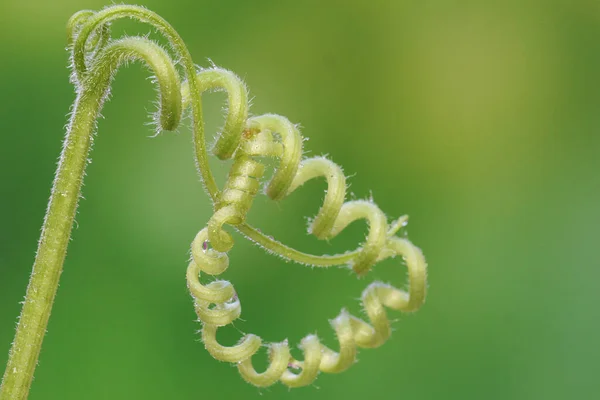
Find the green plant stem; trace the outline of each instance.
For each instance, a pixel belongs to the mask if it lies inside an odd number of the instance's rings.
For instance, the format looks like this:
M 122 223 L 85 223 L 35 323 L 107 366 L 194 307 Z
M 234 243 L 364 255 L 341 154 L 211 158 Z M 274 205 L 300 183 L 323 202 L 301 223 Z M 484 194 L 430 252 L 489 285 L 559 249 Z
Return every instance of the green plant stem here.
M 79 96 L 75 105 L 73 117 L 64 142 L 60 160 L 53 186 L 34 265 L 12 347 L 0 390 L 0 400 L 26 399 L 28 394 L 57 290 L 74 220 L 96 119 L 99 111 L 102 92 L 92 90 Z
M 288 246 L 272 238 L 246 223 L 235 225 L 236 229 L 250 240 L 262 247 L 268 252 L 274 254 L 287 260 L 302 264 L 318 267 L 326 267 L 343 265 L 353 260 L 361 250 L 356 250 L 337 255 L 315 255 L 302 252 Z

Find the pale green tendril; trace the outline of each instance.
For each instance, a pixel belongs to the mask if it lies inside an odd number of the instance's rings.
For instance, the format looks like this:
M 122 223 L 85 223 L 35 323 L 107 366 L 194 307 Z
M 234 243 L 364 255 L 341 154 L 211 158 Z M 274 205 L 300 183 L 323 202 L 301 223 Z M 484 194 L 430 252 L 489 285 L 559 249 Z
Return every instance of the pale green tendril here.
M 323 156 L 303 160 L 303 139 L 297 127 L 284 117 L 273 114 L 250 117 L 247 88 L 238 76 L 221 68 L 200 69 L 193 62 L 189 51 L 176 31 L 157 14 L 138 6 L 115 5 L 96 12 L 87 10 L 76 13 L 67 24 L 67 40 L 71 51 L 72 77 L 77 93 L 60 160 L 24 305 L 0 390 L 0 399 L 23 399 L 27 397 L 62 269 L 97 119 L 110 90 L 110 84 L 119 66 L 130 61 L 142 61 L 154 75 L 159 95 L 159 107 L 155 119 L 159 130 L 176 130 L 180 124 L 184 110 L 190 108 L 197 165 L 205 188 L 214 206 L 214 214 L 192 242 L 192 258 L 187 271 L 187 284 L 194 301 L 196 313 L 203 325 L 202 338 L 209 353 L 216 359 L 237 364 L 240 373 L 245 380 L 263 388 L 279 381 L 290 387 L 304 386 L 313 382 L 319 372 L 338 373 L 355 363 L 357 348 L 376 348 L 387 340 L 391 332 L 385 308 L 406 312 L 416 311 L 425 301 L 427 265 L 421 251 L 407 239 L 395 235 L 408 222 L 405 216 L 389 224 L 385 215 L 372 201 L 346 201 L 346 179 L 340 167 Z M 240 300 L 230 282 L 219 279 L 204 285 L 200 280 L 201 273 L 218 276 L 229 267 L 228 251 L 234 246 L 233 237 L 224 229 L 228 224 L 270 253 L 301 264 L 323 267 L 349 265 L 357 275 L 366 275 L 376 262 L 392 257 L 403 258 L 408 270 L 408 287 L 406 291 L 378 282 L 371 283 L 362 293 L 362 302 L 369 324 L 344 310 L 330 322 L 339 340 L 339 350 L 335 351 L 322 344 L 316 335 L 307 335 L 300 343 L 305 360 L 296 360 L 291 355 L 287 340 L 269 344 L 269 364 L 264 372 L 257 372 L 252 365 L 252 357 L 264 343 L 260 337 L 248 333 L 235 346 L 223 346 L 216 340 L 217 328 L 230 324 L 242 315 Z M 271 200 L 280 201 L 312 178 L 326 178 L 328 186 L 323 204 L 309 227 L 309 232 L 320 239 L 332 239 L 354 221 L 365 220 L 369 228 L 365 242 L 355 250 L 340 255 L 322 256 L 307 254 L 286 246 L 247 224 L 246 219 L 256 195 L 262 190 Z M 228 107 L 224 125 L 217 137 L 211 152 L 221 160 L 234 159 L 223 189 L 219 190 L 209 167 L 201 101 L 202 92 L 215 90 L 226 91 Z M 139 37 L 111 38 L 110 23 L 123 18 L 130 18 L 149 24 L 164 35 L 171 48 L 172 55 L 150 39 Z M 265 184 L 265 157 L 276 160 L 275 171 Z

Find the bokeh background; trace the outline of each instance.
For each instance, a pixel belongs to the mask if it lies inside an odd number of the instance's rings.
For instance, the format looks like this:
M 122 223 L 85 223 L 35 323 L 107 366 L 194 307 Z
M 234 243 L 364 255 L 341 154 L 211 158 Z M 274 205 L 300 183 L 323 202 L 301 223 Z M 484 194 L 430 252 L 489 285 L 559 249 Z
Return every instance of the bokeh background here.
M 598 395 L 600 269 L 597 245 L 600 222 L 600 4 L 596 1 L 383 1 L 149 0 L 142 3 L 162 15 L 180 31 L 197 63 L 207 67 L 211 60 L 245 78 L 253 96 L 253 114 L 275 112 L 302 124 L 310 154 L 329 154 L 351 177 L 351 190 L 358 199 L 372 196 L 391 217 L 410 214 L 409 237 L 423 249 L 431 268 L 428 303 L 414 316 L 393 315 L 395 334 L 381 349 L 360 351 L 360 362 L 341 375 L 321 375 L 314 386 L 290 391 L 281 385 L 259 390 L 244 383 L 233 366 L 212 360 L 199 341 L 198 327 L 184 280 L 189 244 L 212 210 L 195 171 L 189 128 L 151 138 L 150 116 L 155 95 L 146 71 L 137 64 L 118 72 L 112 98 L 104 110 L 66 264 L 30 399 L 288 399 L 377 398 L 446 399 L 589 399 Z M 0 366 L 5 362 L 27 282 L 73 93 L 68 77 L 64 26 L 70 15 L 81 8 L 99 9 L 107 3 L 99 0 L 1 0 L 0 15 Z M 358 280 L 344 269 L 318 270 L 281 262 L 238 237 L 225 278 L 232 280 L 243 302 L 243 320 L 235 324 L 238 330 L 260 334 L 267 340 L 297 343 L 306 333 L 317 332 L 327 344 L 336 345 L 328 321 L 344 306 L 357 313 L 359 292 L 374 278 L 403 284 L 404 271 L 392 262 L 380 264 L 366 279 Z M 365 226 L 357 224 L 328 244 L 305 235 L 305 219 L 317 213 L 325 183 L 313 182 L 277 206 L 260 197 L 249 220 L 281 240 L 306 251 L 331 253 L 352 248 L 364 237 Z M 205 96 L 207 127 L 213 133 L 222 122 L 223 95 Z M 148 27 L 128 22 L 115 24 L 115 33 L 147 33 Z M 222 183 L 228 165 L 215 162 L 216 173 Z M 232 344 L 240 334 L 232 328 L 222 338 Z

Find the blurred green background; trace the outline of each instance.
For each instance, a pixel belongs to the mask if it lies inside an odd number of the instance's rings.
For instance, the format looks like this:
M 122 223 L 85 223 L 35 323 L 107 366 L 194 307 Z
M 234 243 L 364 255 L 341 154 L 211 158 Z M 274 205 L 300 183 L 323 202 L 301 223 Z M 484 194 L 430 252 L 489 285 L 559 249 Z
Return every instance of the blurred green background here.
M 280 384 L 262 391 L 244 383 L 233 366 L 213 360 L 202 347 L 184 277 L 190 241 L 205 224 L 212 210 L 195 172 L 189 128 L 155 137 L 148 124 L 156 94 L 139 64 L 118 72 L 112 98 L 104 110 L 69 252 L 30 399 L 185 399 L 284 398 L 541 399 L 592 398 L 598 395 L 599 268 L 597 246 L 600 221 L 600 134 L 600 4 L 596 1 L 312 1 L 156 0 L 143 3 L 169 20 L 186 41 L 197 63 L 207 67 L 211 61 L 243 76 L 252 92 L 254 114 L 277 112 L 302 125 L 309 154 L 328 154 L 351 175 L 351 190 L 358 199 L 372 195 L 389 217 L 410 214 L 409 237 L 423 249 L 430 265 L 430 297 L 421 311 L 408 317 L 390 313 L 396 320 L 393 338 L 380 349 L 360 351 L 358 364 L 341 375 L 321 375 L 313 387 L 289 391 Z M 0 366 L 5 362 L 27 281 L 73 94 L 68 78 L 64 25 L 71 14 L 82 8 L 100 9 L 105 0 L 2 0 L 0 7 L 0 307 Z M 336 345 L 327 321 L 345 306 L 357 313 L 359 292 L 374 278 L 402 284 L 405 272 L 392 262 L 380 264 L 366 279 L 358 280 L 344 269 L 313 270 L 274 259 L 238 236 L 225 277 L 234 283 L 245 308 L 236 329 L 259 334 L 269 342 L 288 338 L 295 345 L 306 333 L 317 332 L 329 345 Z M 365 227 L 359 223 L 328 244 L 305 235 L 305 219 L 318 211 L 325 183 L 315 181 L 276 206 L 261 196 L 251 213 L 250 221 L 281 240 L 306 251 L 331 253 L 352 248 L 363 238 Z M 207 127 L 213 133 L 221 123 L 222 95 L 205 96 Z M 148 27 L 125 22 L 115 25 L 116 32 L 147 33 Z M 223 341 L 233 343 L 240 335 L 234 328 L 224 332 Z M 214 162 L 221 184 L 228 165 Z

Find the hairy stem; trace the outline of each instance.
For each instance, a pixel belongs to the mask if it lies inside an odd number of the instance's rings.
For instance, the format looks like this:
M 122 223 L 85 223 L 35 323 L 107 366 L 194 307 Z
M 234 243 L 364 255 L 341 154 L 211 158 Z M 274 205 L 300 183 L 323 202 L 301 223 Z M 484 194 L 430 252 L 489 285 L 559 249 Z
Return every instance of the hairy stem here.
M 97 117 L 108 94 L 108 89 L 113 76 L 121 64 L 128 61 L 144 61 L 155 74 L 161 96 L 159 122 L 162 129 L 176 129 L 181 117 L 181 90 L 179 77 L 172 60 L 162 48 L 148 39 L 136 37 L 128 37 L 104 44 L 96 54 L 88 74 L 80 76 L 78 84 L 78 94 L 64 144 L 43 227 L 36 258 L 22 311 L 0 391 L 0 400 L 25 399 L 28 394 L 57 289 L 70 237 Z
M 31 276 L 13 344 L 9 355 L 9 359 L 0 390 L 0 400 L 27 398 L 36 365 L 59 282 L 76 211 L 94 127 L 101 99 L 101 93 L 90 91 L 79 96 L 75 105 L 74 112 L 65 140 L 45 219 Z

